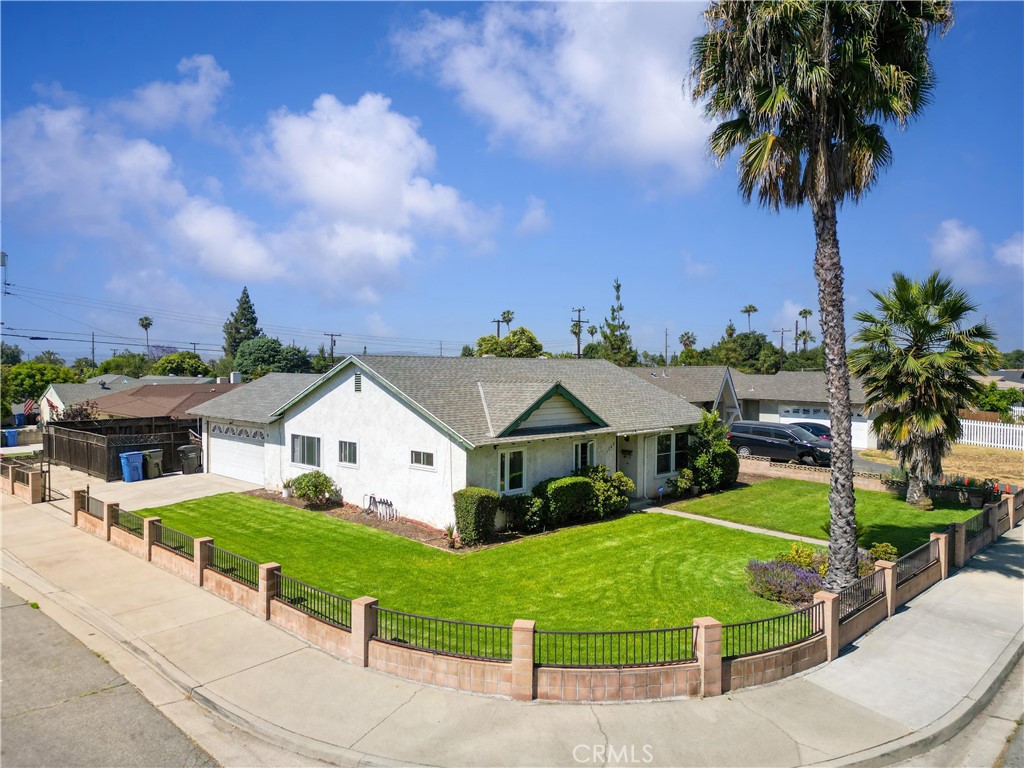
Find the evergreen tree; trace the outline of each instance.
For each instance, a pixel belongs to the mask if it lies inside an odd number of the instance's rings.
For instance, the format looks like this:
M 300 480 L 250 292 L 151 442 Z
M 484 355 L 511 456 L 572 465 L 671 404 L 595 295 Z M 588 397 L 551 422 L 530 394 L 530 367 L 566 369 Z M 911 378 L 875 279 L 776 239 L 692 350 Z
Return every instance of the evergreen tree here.
M 624 309 L 621 299 L 621 282 L 616 278 L 612 285 L 615 291 L 615 302 L 610 309 L 610 317 L 605 318 L 600 330 L 602 338 L 603 357 L 619 366 L 632 366 L 637 364 L 637 353 L 633 346 L 628 324 L 622 319 L 622 313 Z
M 236 309 L 229 317 L 224 325 L 224 344 L 223 349 L 226 357 L 234 357 L 240 345 L 247 340 L 263 337 L 263 331 L 258 326 L 258 318 L 246 287 L 243 287 Z

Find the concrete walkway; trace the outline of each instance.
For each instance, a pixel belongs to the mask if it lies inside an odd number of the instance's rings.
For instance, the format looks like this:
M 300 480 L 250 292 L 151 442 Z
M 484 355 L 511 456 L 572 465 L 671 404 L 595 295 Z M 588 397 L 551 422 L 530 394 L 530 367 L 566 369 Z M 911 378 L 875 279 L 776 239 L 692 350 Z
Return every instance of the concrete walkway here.
M 824 539 L 803 536 L 749 525 L 671 509 L 667 507 L 648 506 L 641 508 L 641 511 L 661 513 L 752 533 L 766 535 L 788 540 L 796 541 L 820 547 L 827 546 L 828 541 Z
M 31 507 L 5 496 L 2 510 L 4 583 L 23 598 L 32 600 L 86 643 L 105 645 L 112 664 L 164 710 L 200 704 L 268 740 L 302 755 L 341 764 L 404 764 L 471 766 L 655 765 L 660 766 L 765 766 L 885 764 L 928 749 L 963 726 L 997 689 L 1024 649 L 1024 542 L 1018 527 L 970 563 L 862 638 L 837 661 L 778 683 L 717 697 L 628 704 L 583 705 L 512 702 L 431 688 L 351 666 L 256 618 L 217 597 L 70 526 L 64 515 L 43 505 Z M 174 721 L 226 765 L 252 765 L 256 760 L 225 760 L 205 738 Z

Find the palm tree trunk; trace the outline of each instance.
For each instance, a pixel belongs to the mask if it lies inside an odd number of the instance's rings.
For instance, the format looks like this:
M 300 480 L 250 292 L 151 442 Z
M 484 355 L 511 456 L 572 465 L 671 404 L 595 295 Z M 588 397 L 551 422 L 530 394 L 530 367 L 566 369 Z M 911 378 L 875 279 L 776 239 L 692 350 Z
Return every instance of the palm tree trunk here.
M 837 592 L 857 579 L 857 549 L 851 437 L 851 410 L 844 312 L 843 271 L 840 259 L 835 201 L 829 199 L 811 199 L 816 241 L 814 269 L 819 289 L 819 316 L 822 328 L 830 411 L 832 459 L 829 499 L 830 519 L 829 564 L 824 586 L 828 591 Z

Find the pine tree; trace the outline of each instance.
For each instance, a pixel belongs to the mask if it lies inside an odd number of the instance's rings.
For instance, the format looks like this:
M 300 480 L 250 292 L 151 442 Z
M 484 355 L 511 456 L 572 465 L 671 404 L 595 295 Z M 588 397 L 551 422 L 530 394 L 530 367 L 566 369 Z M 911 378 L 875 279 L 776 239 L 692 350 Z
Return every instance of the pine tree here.
M 624 308 L 621 299 L 621 282 L 616 278 L 612 285 L 615 291 L 615 302 L 610 309 L 610 317 L 605 318 L 600 330 L 602 337 L 603 357 L 619 366 L 634 366 L 637 362 L 637 353 L 633 346 L 628 324 L 623 321 L 622 314 Z
M 243 287 L 236 309 L 229 317 L 224 325 L 224 352 L 226 357 L 234 357 L 240 345 L 245 341 L 263 336 L 263 331 L 258 326 L 258 318 L 246 287 Z

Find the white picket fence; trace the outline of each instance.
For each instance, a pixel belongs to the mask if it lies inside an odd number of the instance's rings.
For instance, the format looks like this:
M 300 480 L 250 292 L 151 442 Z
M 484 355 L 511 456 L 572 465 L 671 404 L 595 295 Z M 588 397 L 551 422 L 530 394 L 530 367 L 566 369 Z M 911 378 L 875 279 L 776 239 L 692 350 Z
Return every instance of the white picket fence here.
M 962 436 L 958 442 L 962 444 L 1024 451 L 1024 425 L 1016 424 L 1007 424 L 966 420 L 961 420 Z
M 1020 405 L 1014 405 L 1010 406 L 1010 410 L 1013 417 L 1018 419 L 1020 418 L 1024 418 L 1024 406 Z

